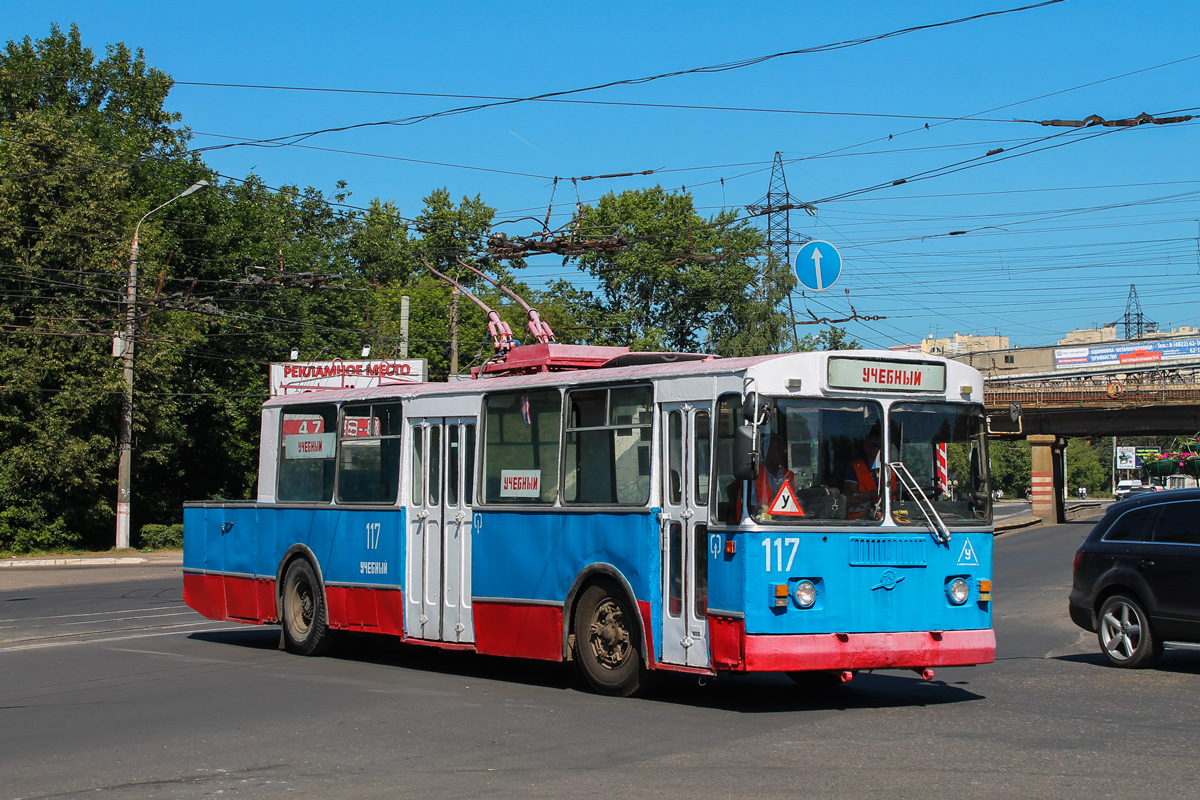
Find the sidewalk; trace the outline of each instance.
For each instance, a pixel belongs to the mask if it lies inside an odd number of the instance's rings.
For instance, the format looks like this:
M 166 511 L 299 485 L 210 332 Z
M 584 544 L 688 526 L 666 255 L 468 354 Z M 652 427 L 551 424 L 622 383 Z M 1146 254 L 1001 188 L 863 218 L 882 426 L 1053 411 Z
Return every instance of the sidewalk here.
M 4 558 L 0 560 L 0 568 L 83 566 L 101 566 L 147 564 L 165 566 L 182 566 L 182 551 L 157 551 L 146 553 L 139 553 L 135 551 L 124 551 L 117 553 L 102 553 L 78 555 L 50 555 Z

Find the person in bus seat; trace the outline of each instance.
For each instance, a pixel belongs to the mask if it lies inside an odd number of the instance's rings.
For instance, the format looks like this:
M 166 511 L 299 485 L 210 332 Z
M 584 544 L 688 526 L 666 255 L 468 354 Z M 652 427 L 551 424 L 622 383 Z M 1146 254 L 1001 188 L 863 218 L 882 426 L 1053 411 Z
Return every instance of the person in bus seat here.
M 844 477 L 842 490 L 847 499 L 848 510 L 847 519 L 879 519 L 879 511 L 875 506 L 879 500 L 879 485 L 881 440 L 880 426 L 877 422 L 870 430 L 864 440 L 862 457 L 851 462 Z M 893 476 L 893 490 L 895 490 L 895 480 Z

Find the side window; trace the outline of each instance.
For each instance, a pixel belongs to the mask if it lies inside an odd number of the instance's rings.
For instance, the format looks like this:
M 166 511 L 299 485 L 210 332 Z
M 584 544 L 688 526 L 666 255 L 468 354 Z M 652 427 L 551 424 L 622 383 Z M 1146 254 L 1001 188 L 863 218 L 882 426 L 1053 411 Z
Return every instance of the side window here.
M 401 435 L 401 407 L 399 403 L 372 405 L 346 405 L 342 411 L 337 466 L 337 496 L 340 503 L 390 503 L 395 502 L 398 490 Z
M 667 481 L 667 492 L 668 502 L 673 505 L 682 504 L 683 458 L 682 413 L 678 411 L 672 411 L 668 417 L 668 448 L 667 457 L 668 462 Z
M 707 505 L 709 500 L 709 461 L 711 457 L 711 413 L 707 410 L 699 410 L 694 417 L 694 467 L 693 471 L 694 479 L 693 500 L 700 505 Z
M 716 513 L 714 521 L 737 523 L 740 519 L 741 509 L 737 507 L 740 496 L 740 483 L 733 478 L 734 431 L 741 420 L 741 397 L 736 394 L 726 394 L 719 398 L 717 406 L 716 426 L 715 479 L 712 483 L 713 487 L 713 502 Z
M 474 504 L 475 457 L 476 439 L 476 426 L 472 424 L 464 425 L 465 433 L 465 451 L 464 456 L 465 460 L 464 479 L 464 505 L 469 506 Z
M 1154 528 L 1153 538 L 1154 542 L 1200 545 L 1200 527 L 1197 523 L 1200 518 L 1200 502 L 1193 501 L 1189 502 L 1174 502 L 1163 505 L 1161 514 Z
M 440 443 L 441 427 L 433 424 L 429 429 L 428 444 L 427 477 L 428 505 L 433 506 L 440 504 L 441 465 L 441 454 Z
M 485 399 L 482 502 L 492 504 L 551 504 L 556 501 L 558 485 L 558 461 L 561 419 L 561 395 L 557 389 L 490 395 Z
M 337 408 L 331 404 L 327 405 L 286 408 L 281 416 L 281 445 L 279 452 L 277 499 L 282 502 L 331 502 L 333 497 L 337 443 Z
M 1150 541 L 1153 524 L 1160 510 L 1159 506 L 1149 506 L 1136 509 L 1126 513 L 1116 520 L 1103 537 L 1104 541 L 1126 541 L 1135 542 Z
M 424 436 L 424 430 L 420 425 L 415 425 L 411 427 L 412 439 L 412 462 L 410 471 L 412 479 L 411 494 L 412 502 L 417 505 L 421 505 L 424 493 L 424 456 L 423 452 Z
M 645 505 L 649 501 L 650 481 L 650 453 L 652 433 L 651 388 L 647 386 L 593 389 L 570 392 L 567 396 L 568 417 L 565 449 L 564 502 L 583 504 Z
M 460 425 L 448 425 L 447 430 L 447 458 L 446 481 L 446 503 L 450 506 L 457 506 L 459 502 L 459 470 L 461 457 L 459 437 Z

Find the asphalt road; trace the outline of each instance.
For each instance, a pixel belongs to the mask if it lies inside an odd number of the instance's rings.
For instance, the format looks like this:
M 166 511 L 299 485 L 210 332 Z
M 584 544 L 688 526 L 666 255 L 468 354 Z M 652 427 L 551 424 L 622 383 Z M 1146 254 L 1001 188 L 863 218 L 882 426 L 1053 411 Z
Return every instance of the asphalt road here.
M 1073 524 L 1020 530 L 996 539 L 997 663 L 984 667 L 940 670 L 932 683 L 905 672 L 862 673 L 850 684 L 815 695 L 776 675 L 726 679 L 700 686 L 695 679 L 666 681 L 647 699 L 615 700 L 585 693 L 561 666 L 438 652 L 374 638 L 358 639 L 338 658 L 304 659 L 278 651 L 278 631 L 204 621 L 181 604 L 178 567 L 7 570 L 0 577 L 0 797 L 423 797 L 657 797 L 674 798 L 947 797 L 1178 798 L 1195 796 L 1200 728 L 1200 653 L 1168 652 L 1158 670 L 1130 672 L 1104 666 L 1093 637 L 1073 627 L 1065 615 L 1071 555 L 1090 525 Z

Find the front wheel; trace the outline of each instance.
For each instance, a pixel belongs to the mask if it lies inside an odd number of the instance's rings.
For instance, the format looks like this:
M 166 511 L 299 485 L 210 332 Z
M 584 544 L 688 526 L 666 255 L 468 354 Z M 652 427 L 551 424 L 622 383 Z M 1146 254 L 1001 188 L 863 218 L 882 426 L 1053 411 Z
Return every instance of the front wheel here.
M 588 586 L 581 595 L 575 609 L 575 626 L 576 657 L 587 681 L 598 693 L 622 697 L 632 696 L 647 686 L 649 673 L 645 668 L 632 610 L 622 592 L 606 582 Z
M 332 633 L 328 627 L 327 611 L 323 591 L 312 567 L 305 559 L 299 558 L 288 567 L 285 577 L 282 596 L 282 627 L 287 650 L 296 654 L 310 656 L 321 655 L 328 652 L 333 642 Z
M 1113 595 L 1104 602 L 1099 613 L 1098 638 L 1103 653 L 1112 666 L 1127 668 L 1139 668 L 1151 666 L 1160 657 L 1163 647 L 1151 628 L 1148 617 L 1139 602 L 1125 595 Z

